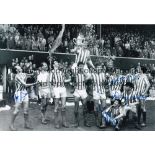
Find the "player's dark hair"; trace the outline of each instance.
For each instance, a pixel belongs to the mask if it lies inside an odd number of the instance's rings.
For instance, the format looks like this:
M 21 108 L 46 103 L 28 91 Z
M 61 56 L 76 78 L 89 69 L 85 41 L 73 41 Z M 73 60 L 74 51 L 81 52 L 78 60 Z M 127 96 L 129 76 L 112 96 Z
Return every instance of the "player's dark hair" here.
M 56 61 L 57 62 L 59 63 L 59 61 L 55 58 L 52 62 L 52 67 Z
M 119 105 L 121 105 L 121 100 L 119 99 L 114 100 L 117 101 L 118 101 Z
M 77 65 L 79 68 L 80 65 L 84 65 L 84 63 L 83 62 L 79 62 Z
M 17 71 L 15 67 L 12 68 L 12 73 L 15 74 L 17 74 Z
M 141 66 L 141 69 L 143 73 L 146 73 L 147 72 L 147 68 L 145 66 Z
M 95 63 L 95 67 L 100 66 L 102 66 L 100 62 L 99 61 Z
M 41 64 L 41 68 L 42 67 L 44 63 L 48 64 L 45 62 L 42 62 Z
M 133 89 L 134 89 L 134 84 L 130 82 L 128 82 L 124 85 L 129 87 Z
M 121 105 L 121 100 L 119 99 L 114 99 L 116 100 L 111 100 L 111 105 L 113 105 L 115 101 L 118 101 L 119 105 Z

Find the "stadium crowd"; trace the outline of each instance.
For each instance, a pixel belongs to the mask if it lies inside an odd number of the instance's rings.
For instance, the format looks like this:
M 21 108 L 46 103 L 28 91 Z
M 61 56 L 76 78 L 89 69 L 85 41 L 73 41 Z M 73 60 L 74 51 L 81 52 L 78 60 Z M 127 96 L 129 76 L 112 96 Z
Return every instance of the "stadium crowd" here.
M 100 38 L 97 30 L 97 26 L 94 27 L 96 36 L 95 41 L 95 46 L 90 46 L 89 48 L 91 55 L 104 56 L 114 55 L 120 57 L 133 57 L 148 58 L 155 59 L 155 35 L 154 31 L 142 30 L 136 26 L 131 28 L 128 26 L 127 27 L 118 25 L 102 25 L 102 32 Z M 49 44 L 52 44 L 58 33 L 60 29 L 60 25 L 14 25 L 0 24 L 0 49 L 16 49 L 21 50 L 44 51 L 49 51 Z M 66 30 L 65 30 L 61 45 L 59 47 L 56 52 L 66 53 L 70 53 L 70 50 L 74 47 L 73 38 L 76 38 L 82 25 L 66 25 Z
M 8 25 L 3 24 L 5 25 L 1 25 L 0 30 L 0 48 L 4 49 L 8 48 L 9 49 L 28 50 L 37 51 L 48 51 L 49 46 L 48 45 L 53 43 L 53 42 L 55 38 L 58 34 L 60 28 L 59 26 L 61 25 L 10 25 L 12 26 Z M 61 49 L 61 53 L 62 51 L 67 52 L 71 47 L 69 46 L 73 46 L 71 40 L 73 37 L 72 35 L 78 31 L 78 26 L 73 27 L 69 26 L 68 27 L 69 31 L 66 29 L 65 35 L 63 39 L 63 41 L 58 51 Z

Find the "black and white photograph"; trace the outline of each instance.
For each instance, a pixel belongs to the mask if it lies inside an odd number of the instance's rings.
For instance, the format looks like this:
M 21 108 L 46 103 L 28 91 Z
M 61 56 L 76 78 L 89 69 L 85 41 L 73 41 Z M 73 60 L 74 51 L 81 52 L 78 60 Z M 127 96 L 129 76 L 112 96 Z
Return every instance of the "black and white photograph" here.
M 0 3 L 0 105 L 0 154 L 5 155 L 77 155 L 120 155 L 124 154 L 149 155 L 154 154 L 155 124 L 155 22 L 154 18 L 155 12 L 153 0 L 125 0 L 37 0 L 28 0 L 24 1 L 18 0 L 2 0 Z
M 155 25 L 151 24 L 64 24 L 0 24 L 0 130 L 3 131 L 155 131 L 155 36 Z

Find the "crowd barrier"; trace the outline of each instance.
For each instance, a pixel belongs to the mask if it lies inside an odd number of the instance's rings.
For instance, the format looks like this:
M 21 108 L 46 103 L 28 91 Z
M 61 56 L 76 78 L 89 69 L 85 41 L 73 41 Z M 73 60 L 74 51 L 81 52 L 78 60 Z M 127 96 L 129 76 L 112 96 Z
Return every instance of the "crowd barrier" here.
M 0 49 L 0 64 L 7 65 L 11 65 L 12 58 L 13 59 L 17 58 L 22 59 L 24 57 L 28 57 L 28 56 L 33 54 L 35 59 L 35 62 L 38 62 L 47 61 L 47 56 L 48 58 L 49 54 L 48 52 L 36 51 L 17 50 L 6 49 Z M 114 61 L 114 67 L 117 67 L 123 69 L 129 69 L 129 68 L 137 66 L 138 62 L 140 62 L 142 64 L 147 64 L 152 63 L 150 64 L 155 64 L 155 59 L 141 58 L 123 57 L 116 57 Z M 75 61 L 75 54 L 65 53 L 54 53 L 53 56 L 55 56 L 58 60 L 63 61 Z M 99 59 L 104 61 L 109 57 L 105 56 L 99 56 L 91 55 L 93 61 L 97 59 Z

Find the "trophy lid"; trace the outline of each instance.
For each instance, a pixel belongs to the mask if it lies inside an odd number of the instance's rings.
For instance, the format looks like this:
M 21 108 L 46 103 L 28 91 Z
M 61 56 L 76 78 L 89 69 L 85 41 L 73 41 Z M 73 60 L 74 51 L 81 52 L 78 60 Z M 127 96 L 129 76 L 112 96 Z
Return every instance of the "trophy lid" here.
M 80 33 L 79 34 L 77 38 L 78 40 L 82 40 L 85 39 L 84 35 Z

